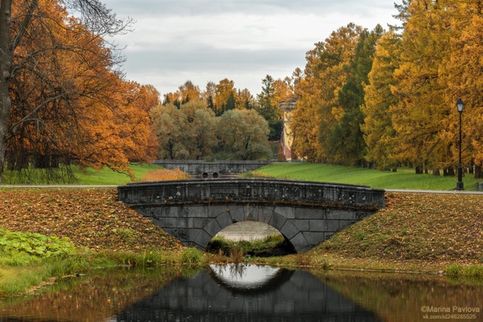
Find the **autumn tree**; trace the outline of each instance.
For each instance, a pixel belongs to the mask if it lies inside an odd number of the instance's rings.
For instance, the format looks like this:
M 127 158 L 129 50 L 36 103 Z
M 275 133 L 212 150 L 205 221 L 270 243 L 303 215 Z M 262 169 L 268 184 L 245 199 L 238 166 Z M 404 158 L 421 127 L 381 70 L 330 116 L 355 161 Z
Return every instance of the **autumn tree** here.
M 338 122 L 328 134 L 327 143 L 327 149 L 330 155 L 330 159 L 334 162 L 351 165 L 360 165 L 365 152 L 365 145 L 362 134 L 361 128 L 363 124 L 364 118 L 361 108 L 364 100 L 364 87 L 367 83 L 368 75 L 372 65 L 372 61 L 376 42 L 382 34 L 384 30 L 378 24 L 372 32 L 364 30 L 360 33 L 358 42 L 351 62 L 348 68 L 348 77 L 338 94 L 338 103 L 341 108 L 342 116 Z
M 270 157 L 270 147 L 267 140 L 268 128 L 266 121 L 254 110 L 238 109 L 227 111 L 222 116 L 216 117 L 213 111 L 202 101 L 191 101 L 178 108 L 172 104 L 157 106 L 151 110 L 151 118 L 157 134 L 159 144 L 158 157 L 164 159 L 244 159 L 242 160 L 265 158 Z
M 236 90 L 233 81 L 225 78 L 218 83 L 215 88 L 214 107 L 216 115 L 221 115 L 226 111 L 234 109 L 236 104 Z
M 362 130 L 367 148 L 365 158 L 379 169 L 387 170 L 396 167 L 397 161 L 394 157 L 394 150 L 395 144 L 394 139 L 396 134 L 392 124 L 392 115 L 390 108 L 398 102 L 398 98 L 392 93 L 391 89 L 396 83 L 394 76 L 394 72 L 399 65 L 400 37 L 392 32 L 388 32 L 381 37 L 377 43 L 371 70 L 368 76 L 368 82 L 364 89 L 364 102 L 362 110 L 364 114 L 364 122 Z
M 105 165 L 117 170 L 127 170 L 128 161 L 148 161 L 154 158 L 153 148 L 157 145 L 148 114 L 150 109 L 159 103 L 159 95 L 153 87 L 125 81 L 114 68 L 121 60 L 104 41 L 102 36 L 111 32 L 107 26 L 97 25 L 94 30 L 88 28 L 95 20 L 80 20 L 69 15 L 65 7 L 54 1 L 24 2 L 14 2 L 11 29 L 13 34 L 24 27 L 21 23 L 34 5 L 31 18 L 25 26 L 25 31 L 14 50 L 9 82 L 9 98 L 11 102 L 5 146 L 5 164 L 9 169 L 27 171 L 32 167 L 43 169 L 47 176 L 45 181 L 56 180 L 48 175 L 56 169 L 73 163 L 83 166 L 101 167 Z M 72 10 L 93 10 L 93 7 L 76 7 Z
M 62 63 L 67 63 L 70 58 L 82 56 L 82 44 L 88 45 L 85 41 L 90 35 L 91 45 L 104 50 L 100 57 L 105 57 L 109 51 L 99 39 L 106 35 L 112 35 L 124 30 L 126 24 L 120 20 L 98 0 L 74 0 L 62 2 L 72 10 L 79 12 L 80 20 L 68 16 L 64 8 L 56 2 L 32 1 L 21 1 L 1 0 L 0 5 L 0 172 L 4 167 L 6 153 L 9 145 L 26 144 L 18 136 L 21 131 L 28 132 L 41 125 L 47 128 L 38 114 L 42 112 L 50 113 L 60 111 L 57 107 L 60 103 L 72 111 L 73 100 L 80 96 L 73 95 L 72 89 L 78 84 L 72 80 L 68 83 L 67 76 L 73 74 L 62 75 Z M 20 107 L 13 105 L 10 97 L 30 88 L 38 93 L 44 89 L 34 102 L 30 99 L 17 97 L 17 101 L 24 100 L 21 109 L 25 110 L 25 106 L 34 103 L 35 107 L 23 117 L 15 117 L 11 114 Z M 40 78 L 48 74 L 41 68 L 48 64 L 56 69 L 56 76 L 62 76 L 62 87 L 53 77 L 45 81 L 40 88 L 34 88 L 33 83 L 24 78 L 27 71 L 33 73 L 37 72 L 36 77 Z M 53 143 L 38 135 L 33 140 L 50 149 Z M 99 60 L 111 67 L 115 62 L 114 56 L 110 56 L 108 61 Z M 65 151 L 65 143 L 55 142 L 57 150 Z M 61 134 L 52 128 L 49 138 Z M 80 44 L 69 40 L 77 38 L 81 39 Z M 78 124 L 76 119 L 71 130 Z M 124 160 L 118 160 L 117 166 Z
M 295 89 L 298 100 L 293 115 L 292 123 L 294 135 L 294 152 L 300 157 L 315 161 L 332 161 L 329 151 L 330 143 L 330 135 L 334 127 L 341 119 L 343 115 L 343 109 L 339 103 L 339 93 L 348 78 L 348 68 L 353 58 L 355 49 L 362 29 L 352 23 L 333 32 L 325 41 L 317 43 L 314 48 L 306 54 L 306 65 L 303 78 L 299 80 Z
M 239 109 L 252 109 L 256 107 L 256 102 L 253 96 L 249 90 L 245 88 L 245 89 L 237 91 L 236 100 L 236 108 Z
M 170 92 L 164 95 L 164 99 L 163 104 L 167 105 L 171 103 L 179 107 L 183 104 L 187 103 L 191 101 L 196 101 L 201 99 L 201 92 L 198 86 L 194 85 L 191 81 L 187 80 L 183 85 L 179 86 L 178 90 L 174 92 Z
M 241 160 L 266 159 L 271 157 L 271 151 L 268 139 L 269 130 L 267 122 L 255 110 L 232 110 L 224 113 L 218 122 L 217 135 L 219 139 L 218 154 L 219 158 Z
M 216 94 L 216 85 L 215 83 L 210 81 L 210 82 L 207 83 L 206 88 L 202 95 L 203 96 L 203 100 L 206 102 L 207 107 L 215 111 L 215 102 L 214 102 Z
M 159 93 L 152 85 L 141 85 L 135 82 L 127 82 L 119 80 L 118 88 L 123 91 L 119 93 L 119 102 L 116 103 L 119 108 L 119 112 L 115 114 L 115 120 L 117 120 L 119 128 L 127 134 L 121 145 L 126 146 L 125 155 L 130 162 L 134 161 L 138 162 L 155 160 L 158 146 L 156 135 L 149 116 L 149 111 L 160 104 Z
M 445 100 L 446 85 L 440 76 L 442 63 L 450 53 L 449 39 L 451 35 L 448 26 L 448 19 L 452 9 L 446 5 L 449 1 L 412 0 L 408 8 L 409 17 L 401 40 L 401 61 L 399 67 L 395 72 L 397 82 L 393 88 L 393 94 L 399 98 L 398 103 L 391 108 L 393 125 L 396 131 L 397 153 L 398 159 L 403 162 L 411 162 L 415 167 L 417 173 L 426 172 L 433 169 L 437 174 L 441 168 L 446 169 L 451 163 L 451 146 L 455 142 L 449 142 L 441 137 L 442 126 L 449 118 L 451 111 Z
M 455 107 L 455 101 L 459 98 L 464 99 L 465 107 L 463 115 L 463 124 L 464 132 L 462 144 L 463 150 L 463 164 L 472 171 L 474 166 L 474 177 L 479 178 L 483 177 L 483 98 L 481 94 L 481 88 L 483 88 L 483 78 L 481 72 L 481 57 L 483 57 L 483 49 L 481 45 L 481 39 L 483 39 L 483 19 L 481 13 L 481 1 L 456 1 L 454 2 L 447 2 L 445 12 L 449 14 L 446 27 L 451 31 L 449 43 L 450 53 L 443 61 L 440 67 L 440 79 L 447 87 L 444 96 L 446 105 L 450 108 L 449 116 L 441 126 L 440 137 L 450 145 L 451 164 L 456 167 L 458 158 L 457 143 L 457 134 L 458 114 Z
M 206 107 L 205 103 L 199 100 L 197 101 L 191 101 L 178 108 L 173 104 L 169 104 L 164 106 L 160 105 L 151 110 L 151 117 L 158 139 L 159 145 L 158 156 L 163 159 L 203 159 L 210 158 L 217 143 L 216 132 L 216 128 L 217 120 L 212 110 Z
M 273 92 L 272 104 L 278 108 L 281 102 L 286 101 L 292 98 L 294 94 L 294 90 L 293 79 L 289 77 L 284 78 L 286 79 L 278 79 L 273 82 L 274 91 Z
M 204 159 L 211 158 L 215 147 L 217 143 L 216 131 L 218 119 L 215 117 L 215 113 L 205 105 L 205 103 L 200 100 L 192 101 L 181 106 L 180 112 L 184 114 L 186 118 L 185 128 L 181 128 L 183 135 L 182 140 L 187 148 L 190 159 Z
M 186 127 L 187 120 L 179 109 L 173 104 L 169 104 L 167 105 L 159 105 L 151 110 L 150 115 L 153 125 L 156 130 L 156 134 L 158 139 L 159 148 L 158 153 L 158 157 L 162 159 L 177 159 L 188 158 L 188 151 L 183 142 L 183 131 Z

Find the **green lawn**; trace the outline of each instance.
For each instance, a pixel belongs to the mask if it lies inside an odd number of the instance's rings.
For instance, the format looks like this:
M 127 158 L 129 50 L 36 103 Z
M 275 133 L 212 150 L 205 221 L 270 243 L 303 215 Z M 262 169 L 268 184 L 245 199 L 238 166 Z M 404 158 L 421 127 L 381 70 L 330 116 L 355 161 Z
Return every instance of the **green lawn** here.
M 119 185 L 126 184 L 133 181 L 127 174 L 113 171 L 109 168 L 105 167 L 100 170 L 96 170 L 92 168 L 87 168 L 82 170 L 77 167 L 74 170 L 74 174 L 77 179 L 77 184 L 94 185 Z M 131 164 L 130 168 L 133 173 L 135 177 L 135 181 L 139 181 L 149 172 L 163 167 L 151 164 Z
M 456 184 L 456 178 L 422 174 L 416 175 L 412 169 L 400 169 L 396 172 L 391 172 L 360 168 L 324 164 L 304 163 L 274 163 L 259 169 L 253 172 L 254 175 L 297 180 L 326 182 L 361 185 L 365 185 L 376 188 L 399 189 L 450 190 L 454 188 Z M 468 190 L 475 190 L 477 181 L 472 175 L 466 175 L 464 179 L 465 188 Z
M 99 170 L 88 168 L 82 169 L 77 166 L 73 166 L 72 170 L 75 178 L 71 180 L 66 181 L 65 177 L 54 177 L 54 179 L 46 180 L 46 172 L 38 169 L 29 169 L 21 173 L 14 171 L 5 171 L 2 184 L 44 184 L 48 183 L 53 184 L 70 184 L 93 185 L 120 185 L 132 182 L 131 178 L 125 173 L 114 171 L 106 167 Z M 163 167 L 151 164 L 138 164 L 132 163 L 130 168 L 135 177 L 134 181 L 139 181 L 149 172 Z M 64 170 L 58 170 L 59 173 Z

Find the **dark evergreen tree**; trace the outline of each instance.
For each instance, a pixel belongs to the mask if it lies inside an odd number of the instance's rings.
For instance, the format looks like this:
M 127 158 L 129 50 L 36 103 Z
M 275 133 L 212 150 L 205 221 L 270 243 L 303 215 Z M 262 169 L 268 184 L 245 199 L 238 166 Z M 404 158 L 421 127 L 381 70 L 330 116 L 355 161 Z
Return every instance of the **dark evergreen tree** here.
M 236 102 L 235 98 L 234 93 L 231 93 L 228 98 L 225 104 L 224 103 L 223 112 L 224 112 L 235 109 Z
M 347 80 L 341 89 L 338 96 L 338 101 L 344 112 L 342 118 L 330 133 L 329 141 L 329 149 L 332 159 L 337 162 L 351 165 L 360 164 L 363 160 L 365 145 L 361 128 L 364 120 L 364 116 L 361 108 L 364 101 L 364 87 L 368 80 L 368 75 L 371 69 L 373 57 L 377 40 L 381 37 L 384 32 L 383 28 L 378 24 L 373 31 L 369 32 L 365 29 L 361 34 L 358 43 L 356 47 L 354 57 L 348 69 L 349 75 Z
M 279 112 L 278 107 L 273 104 L 275 92 L 274 81 L 273 76 L 267 75 L 262 81 L 262 90 L 260 94 L 258 94 L 258 105 L 256 109 L 259 114 L 264 117 L 267 122 L 268 122 L 270 131 L 269 136 L 269 140 L 273 141 L 280 139 L 282 130 L 282 124 L 281 117 Z

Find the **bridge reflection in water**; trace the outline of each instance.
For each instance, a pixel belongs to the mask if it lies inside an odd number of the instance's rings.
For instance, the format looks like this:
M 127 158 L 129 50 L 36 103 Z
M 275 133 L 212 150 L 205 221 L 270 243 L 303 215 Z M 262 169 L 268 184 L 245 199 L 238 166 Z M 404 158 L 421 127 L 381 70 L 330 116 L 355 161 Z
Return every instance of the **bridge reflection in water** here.
M 247 265 L 243 266 L 231 265 L 210 265 L 209 269 L 204 270 L 191 279 L 178 279 L 160 290 L 152 296 L 130 306 L 116 317 L 118 321 L 228 321 L 232 322 L 243 321 L 284 321 L 291 322 L 330 321 L 344 322 L 355 321 L 361 322 L 370 321 L 380 321 L 375 314 L 364 309 L 331 288 L 306 271 L 293 271 L 265 266 Z

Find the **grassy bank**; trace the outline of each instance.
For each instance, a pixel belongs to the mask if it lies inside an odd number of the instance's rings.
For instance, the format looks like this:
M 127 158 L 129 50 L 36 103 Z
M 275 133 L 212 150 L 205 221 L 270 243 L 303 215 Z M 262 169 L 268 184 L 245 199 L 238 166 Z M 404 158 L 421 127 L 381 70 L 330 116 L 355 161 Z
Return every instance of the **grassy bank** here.
M 74 275 L 98 267 L 154 267 L 168 265 L 199 266 L 209 262 L 248 261 L 291 267 L 311 267 L 317 270 L 352 270 L 423 273 L 432 274 L 444 273 L 455 278 L 470 276 L 479 280 L 483 278 L 482 212 L 483 196 L 479 195 L 416 194 L 412 193 L 387 193 L 387 207 L 336 234 L 330 239 L 306 253 L 281 257 L 253 258 L 245 259 L 241 256 L 225 257 L 207 254 L 185 247 L 146 218 L 117 201 L 115 189 L 83 189 L 79 190 L 43 189 L 15 189 L 11 190 L 0 190 L 0 227 L 23 233 L 8 233 L 9 237 L 0 242 L 1 253 L 0 272 L 0 291 L 12 293 L 28 290 L 34 285 L 54 282 L 59 276 Z M 259 250 L 268 244 L 263 242 Z
M 126 173 L 116 172 L 106 167 L 99 170 L 91 168 L 82 169 L 78 167 L 74 167 L 74 175 L 76 178 L 78 184 L 89 185 L 117 185 L 126 184 L 133 181 L 140 181 L 150 172 L 160 169 L 162 167 L 151 164 L 131 164 L 129 168 L 133 176 L 133 179 Z
M 147 251 L 139 253 L 129 252 L 95 252 L 84 250 L 78 250 L 66 256 L 49 258 L 43 258 L 31 263 L 19 266 L 15 265 L 0 265 L 0 296 L 7 296 L 33 293 L 42 288 L 53 284 L 61 279 L 72 278 L 88 274 L 96 274 L 100 271 L 116 270 L 120 268 L 141 269 L 165 268 L 181 270 L 194 269 L 201 267 L 207 263 L 207 257 L 201 252 L 195 249 L 189 248 L 179 251 Z
M 55 283 L 51 285 L 45 283 L 42 288 L 36 290 L 35 294 L 24 296 L 12 296 L 2 299 L 0 296 L 0 321 L 21 321 L 32 320 L 34 316 L 36 321 L 106 321 L 107 317 L 116 316 L 130 305 L 150 296 L 175 278 L 185 276 L 186 272 L 175 267 L 168 267 L 163 269 L 149 270 L 129 270 L 120 268 L 114 269 L 91 271 L 79 278 L 68 277 L 57 279 Z
M 140 252 L 124 251 L 95 251 L 85 248 L 76 247 L 66 236 L 62 238 L 35 233 L 21 232 L 15 232 L 0 228 L 0 296 L 25 293 L 31 293 L 40 288 L 52 284 L 60 278 L 93 272 L 99 269 L 105 270 L 122 267 L 137 268 L 152 268 L 164 266 L 175 267 L 198 267 L 206 262 L 207 258 L 201 251 L 192 248 L 161 250 L 145 250 Z
M 146 218 L 117 200 L 116 189 L 7 189 L 0 192 L 0 226 L 15 231 L 32 232 L 69 238 L 76 247 L 85 247 L 93 250 L 104 251 L 140 251 L 156 249 L 171 251 L 182 248 L 180 243 Z
M 454 189 L 456 182 L 455 177 L 434 176 L 427 174 L 415 174 L 413 169 L 400 169 L 396 172 L 381 171 L 372 169 L 368 169 L 324 164 L 304 163 L 276 163 L 265 166 L 251 173 L 256 176 L 264 176 L 285 179 L 328 182 L 347 184 L 366 185 L 376 188 L 395 189 L 411 189 L 434 190 L 450 190 Z M 464 183 L 467 190 L 474 190 L 476 186 L 477 180 L 471 175 L 464 176 Z
M 57 170 L 28 169 L 20 171 L 12 171 L 6 170 L 2 176 L 4 184 L 68 184 L 91 185 L 121 185 L 138 181 L 173 180 L 186 178 L 188 176 L 180 171 L 164 169 L 158 165 L 150 164 L 132 163 L 129 167 L 129 172 L 122 172 L 114 171 L 106 167 L 101 169 L 87 168 L 81 168 L 77 166 L 72 166 L 69 173 L 65 167 Z
M 33 287 L 54 282 L 58 277 L 84 273 L 96 268 L 133 267 L 147 267 L 185 265 L 200 265 L 206 257 L 199 251 L 184 247 L 176 240 L 146 218 L 116 200 L 116 189 L 9 189 L 0 191 L 0 292 L 9 294 L 27 291 Z
M 387 207 L 339 232 L 317 247 L 303 254 L 278 258 L 265 258 L 262 262 L 280 265 L 315 267 L 329 269 L 424 273 L 443 273 L 453 277 L 466 277 L 483 278 L 483 246 L 482 241 L 483 195 L 460 195 L 401 193 L 387 193 L 386 198 Z

